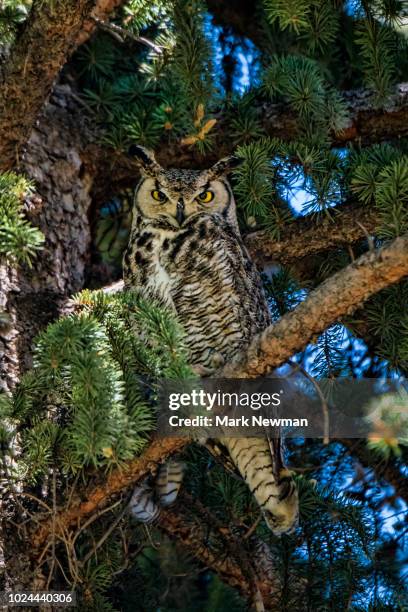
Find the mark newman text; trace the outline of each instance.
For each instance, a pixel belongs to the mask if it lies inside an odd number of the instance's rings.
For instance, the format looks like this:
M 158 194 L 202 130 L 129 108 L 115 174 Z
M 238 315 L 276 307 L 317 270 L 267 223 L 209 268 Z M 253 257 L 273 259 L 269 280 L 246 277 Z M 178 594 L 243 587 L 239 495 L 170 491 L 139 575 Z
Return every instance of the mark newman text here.
M 210 427 L 214 426 L 227 427 L 247 427 L 252 426 L 275 427 L 308 427 L 308 419 L 304 418 L 299 419 L 283 418 L 267 418 L 259 415 L 243 416 L 237 417 L 221 416 L 217 415 L 212 417 L 201 415 L 190 418 L 171 415 L 169 418 L 169 425 L 173 427 Z

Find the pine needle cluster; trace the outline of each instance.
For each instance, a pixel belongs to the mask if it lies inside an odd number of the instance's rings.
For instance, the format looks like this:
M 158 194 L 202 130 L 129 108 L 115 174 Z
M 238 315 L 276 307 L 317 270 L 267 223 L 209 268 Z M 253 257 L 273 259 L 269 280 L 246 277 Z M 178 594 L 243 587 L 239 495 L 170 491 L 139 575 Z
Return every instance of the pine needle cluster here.
M 19 27 L 26 19 L 31 5 L 31 0 L 3 0 L 0 6 L 0 53 L 7 50 L 7 48 L 14 39 Z
M 22 450 L 17 466 L 25 481 L 36 482 L 46 477 L 52 466 L 67 476 L 71 476 L 85 470 L 110 469 L 135 456 L 145 447 L 155 423 L 155 410 L 158 380 L 163 379 L 183 378 L 191 375 L 183 342 L 183 332 L 173 317 L 159 305 L 148 303 L 137 294 L 129 292 L 109 296 L 100 291 L 93 292 L 85 291 L 74 298 L 76 312 L 50 325 L 38 338 L 35 345 L 33 368 L 25 374 L 11 398 L 2 398 L 3 439 L 9 438 L 9 448 L 13 447 L 17 441 Z
M 33 259 L 41 248 L 43 244 L 44 240 L 43 234 L 26 219 L 24 213 L 24 197 L 29 195 L 32 190 L 32 184 L 26 179 L 11 172 L 0 175 L 0 257 L 1 257 L 12 263 L 24 264 L 31 266 Z

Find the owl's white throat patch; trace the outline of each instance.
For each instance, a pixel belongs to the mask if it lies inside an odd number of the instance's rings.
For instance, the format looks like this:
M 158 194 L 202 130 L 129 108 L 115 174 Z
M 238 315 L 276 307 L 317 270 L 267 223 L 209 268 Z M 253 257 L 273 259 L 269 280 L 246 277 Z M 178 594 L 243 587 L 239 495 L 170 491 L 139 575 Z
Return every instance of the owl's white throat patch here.
M 147 292 L 158 297 L 161 300 L 170 307 L 174 307 L 171 297 L 172 281 L 167 271 L 160 261 L 160 255 L 163 249 L 163 244 L 166 239 L 171 240 L 174 236 L 174 231 L 161 229 L 159 230 L 153 230 L 149 229 L 153 234 L 153 246 L 151 258 L 152 269 L 147 280 L 146 286 Z

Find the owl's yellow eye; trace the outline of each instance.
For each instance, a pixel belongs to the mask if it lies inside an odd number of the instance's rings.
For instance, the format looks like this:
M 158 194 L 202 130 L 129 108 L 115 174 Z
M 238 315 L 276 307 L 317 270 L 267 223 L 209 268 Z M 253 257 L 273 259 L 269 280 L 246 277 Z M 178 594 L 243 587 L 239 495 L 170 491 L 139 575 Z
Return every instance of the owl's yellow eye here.
M 203 203 L 207 203 L 211 202 L 214 198 L 214 194 L 212 191 L 208 190 L 203 192 L 198 195 L 198 200 Z
M 157 190 L 153 190 L 151 193 L 152 198 L 157 201 L 163 203 L 167 200 L 167 196 L 161 191 Z

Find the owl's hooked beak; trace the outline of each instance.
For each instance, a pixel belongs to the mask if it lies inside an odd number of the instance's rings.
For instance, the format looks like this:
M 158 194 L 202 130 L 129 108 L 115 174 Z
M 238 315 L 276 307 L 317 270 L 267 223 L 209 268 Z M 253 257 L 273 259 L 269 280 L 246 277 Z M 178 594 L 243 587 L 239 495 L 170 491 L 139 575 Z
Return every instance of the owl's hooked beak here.
M 176 219 L 179 225 L 181 226 L 185 219 L 185 215 L 184 202 L 182 198 L 180 198 L 177 203 L 176 212 Z

